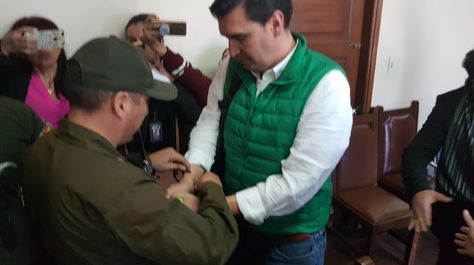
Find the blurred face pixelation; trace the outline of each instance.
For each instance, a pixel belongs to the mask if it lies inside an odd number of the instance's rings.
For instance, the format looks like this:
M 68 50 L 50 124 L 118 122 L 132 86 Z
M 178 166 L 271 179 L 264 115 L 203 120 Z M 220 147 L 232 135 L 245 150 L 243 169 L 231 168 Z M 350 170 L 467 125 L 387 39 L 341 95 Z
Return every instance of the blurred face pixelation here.
M 271 59 L 268 55 L 274 40 L 270 27 L 270 22 L 263 25 L 257 22 L 249 20 L 246 15 L 244 8 L 241 6 L 237 6 L 228 14 L 218 21 L 220 34 L 228 38 L 229 52 L 230 56 L 234 58 L 238 61 L 248 70 L 258 73 L 262 73 L 270 68 Z
M 52 48 L 54 49 L 46 50 L 41 50 L 27 56 L 28 60 L 32 63 L 33 66 L 38 67 L 50 67 L 56 64 L 60 54 L 61 50 L 60 48 Z
M 127 39 L 132 45 L 143 48 L 147 57 L 148 61 L 153 62 L 155 59 L 155 54 L 151 48 L 145 45 L 144 44 L 142 40 L 143 38 L 143 31 L 144 23 L 142 22 L 138 22 L 140 23 L 130 24 L 126 31 L 126 37 Z

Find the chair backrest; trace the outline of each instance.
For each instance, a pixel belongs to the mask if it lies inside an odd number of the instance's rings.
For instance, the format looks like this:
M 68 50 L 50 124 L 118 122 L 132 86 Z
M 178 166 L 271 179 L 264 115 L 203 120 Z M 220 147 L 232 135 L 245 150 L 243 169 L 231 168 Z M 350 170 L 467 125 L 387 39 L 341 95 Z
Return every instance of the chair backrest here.
M 375 186 L 377 182 L 377 145 L 378 115 L 378 109 L 374 109 L 372 113 L 354 116 L 351 136 L 349 146 L 336 168 L 334 190 L 337 192 L 360 187 L 369 186 Z
M 379 177 L 388 174 L 397 173 L 401 171 L 401 159 L 404 149 L 410 144 L 417 132 L 418 115 L 419 105 L 418 101 L 412 101 L 411 106 L 406 108 L 391 110 L 387 111 L 383 111 L 383 107 L 376 107 L 379 111 L 378 125 L 379 123 L 378 142 L 379 146 L 378 150 L 378 167 Z

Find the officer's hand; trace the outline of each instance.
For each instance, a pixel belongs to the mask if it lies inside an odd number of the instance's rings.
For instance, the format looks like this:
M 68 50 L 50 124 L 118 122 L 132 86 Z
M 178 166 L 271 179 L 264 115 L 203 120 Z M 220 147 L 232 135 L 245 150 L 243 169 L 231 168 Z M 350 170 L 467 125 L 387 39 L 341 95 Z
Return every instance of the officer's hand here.
M 201 166 L 197 165 L 192 165 L 190 171 L 185 173 L 179 183 L 177 183 L 170 185 L 166 191 L 166 197 L 169 198 L 183 192 L 194 192 L 195 185 L 198 180 L 200 179 L 204 172 L 204 170 Z
M 148 156 L 150 160 L 154 169 L 158 171 L 176 170 L 185 171 L 189 171 L 191 166 L 188 162 L 184 157 L 184 156 L 179 153 L 175 150 L 173 148 L 169 147 L 153 153 Z
M 197 189 L 198 189 L 204 184 L 208 182 L 212 182 L 215 183 L 221 187 L 222 187 L 222 184 L 220 180 L 219 176 L 211 172 L 205 172 L 199 179 L 197 183 L 196 184 Z
M 27 32 L 35 33 L 38 30 L 34 27 L 30 27 L 26 26 L 7 32 L 1 41 L 1 49 L 4 54 L 7 55 L 11 53 L 23 53 L 28 55 L 37 52 L 37 42 L 35 39 L 25 36 L 26 31 Z
M 195 212 L 197 212 L 200 201 L 199 198 L 191 193 L 187 192 L 181 192 L 183 193 L 178 193 L 173 195 L 170 199 L 175 199 L 180 201 L 181 202 L 190 209 Z
M 431 217 L 432 219 L 432 204 L 436 202 L 451 202 L 452 198 L 448 197 L 441 193 L 431 190 L 425 190 L 420 192 L 416 193 L 412 200 L 411 204 L 412 210 L 412 218 L 409 226 L 409 230 L 415 228 L 415 231 L 427 231 L 430 226 L 431 226 L 432 222 Z
M 460 232 L 455 234 L 456 240 L 453 242 L 461 248 L 457 248 L 457 252 L 463 255 L 474 257 L 474 221 L 471 216 L 469 212 L 465 209 L 463 212 L 463 217 L 465 221 L 467 226 L 464 226 L 460 228 Z

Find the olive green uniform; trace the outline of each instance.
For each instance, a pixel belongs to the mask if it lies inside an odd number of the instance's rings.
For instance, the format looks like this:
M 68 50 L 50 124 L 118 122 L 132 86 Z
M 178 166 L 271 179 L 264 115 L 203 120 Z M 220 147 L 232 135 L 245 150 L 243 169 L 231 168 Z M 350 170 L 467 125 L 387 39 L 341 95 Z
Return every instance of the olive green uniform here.
M 0 96 L 0 265 L 23 265 L 32 264 L 34 259 L 34 246 L 31 234 L 30 223 L 21 201 L 21 188 L 19 187 L 18 174 L 20 166 L 18 163 L 28 147 L 36 140 L 43 130 L 44 124 L 42 120 L 37 116 L 35 112 L 20 101 L 6 97 Z
M 21 102 L 7 97 L 0 96 L 0 160 L 11 160 L 18 161 L 21 157 L 27 148 L 29 146 L 35 141 L 43 130 L 44 124 L 42 120 L 37 116 L 35 112 Z
M 228 208 L 222 188 L 214 183 L 207 183 L 202 186 L 201 199 L 197 214 L 176 200 L 172 201 L 166 199 L 162 190 L 144 171 L 126 162 L 122 155 L 103 137 L 85 128 L 64 120 L 59 129 L 42 137 L 32 148 L 25 161 L 25 172 L 23 178 L 26 202 L 39 229 L 42 242 L 46 249 L 59 264 L 131 264 L 135 265 L 144 264 L 223 264 L 235 248 L 238 238 L 237 225 Z

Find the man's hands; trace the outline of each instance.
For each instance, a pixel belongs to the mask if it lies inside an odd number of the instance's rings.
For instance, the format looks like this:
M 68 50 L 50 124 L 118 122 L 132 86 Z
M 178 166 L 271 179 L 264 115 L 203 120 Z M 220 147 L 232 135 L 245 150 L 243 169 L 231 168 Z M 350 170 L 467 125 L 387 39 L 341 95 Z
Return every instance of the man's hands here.
M 424 231 L 428 230 L 432 223 L 432 204 L 436 202 L 443 202 L 447 203 L 452 201 L 452 198 L 446 196 L 438 192 L 431 190 L 425 190 L 420 192 L 416 193 L 412 200 L 411 206 L 413 211 L 409 226 L 409 230 L 414 228 L 416 232 Z
M 158 171 L 177 170 L 185 172 L 190 171 L 191 166 L 188 162 L 184 157 L 184 156 L 179 153 L 175 150 L 173 148 L 169 147 L 153 153 L 148 156 L 150 160 L 154 169 Z
M 220 180 L 219 176 L 211 172 L 205 172 L 198 180 L 196 184 L 197 189 L 198 189 L 204 184 L 208 182 L 212 182 L 222 187 L 222 184 Z
M 195 187 L 195 181 L 199 179 L 204 172 L 204 170 L 201 166 L 193 165 L 192 165 L 189 171 L 184 174 L 183 177 L 180 182 L 172 185 L 167 189 L 166 194 L 168 198 L 172 197 L 176 194 L 178 194 L 184 192 L 193 192 Z
M 187 207 L 196 212 L 200 203 L 199 198 L 191 193 L 194 192 L 194 188 L 199 189 L 204 183 L 211 182 L 215 183 L 221 187 L 222 185 L 219 176 L 211 172 L 206 172 L 203 174 L 204 170 L 201 166 L 197 166 L 193 165 L 191 172 L 186 173 L 185 177 L 178 183 L 172 185 L 167 189 L 166 194 L 167 199 L 175 199 L 180 198 Z M 198 177 L 194 177 L 193 174 L 197 176 Z
M 463 213 L 463 217 L 465 221 L 467 226 L 463 226 L 460 228 L 460 232 L 455 234 L 456 239 L 453 242 L 461 248 L 456 249 L 458 253 L 464 255 L 474 257 L 474 221 L 471 216 L 469 212 L 470 211 L 464 210 Z
M 235 193 L 234 195 L 226 196 L 226 199 L 229 206 L 230 211 L 233 215 L 237 215 L 240 214 L 240 209 L 238 205 L 237 199 Z
M 23 53 L 28 55 L 37 52 L 37 42 L 35 39 L 29 38 L 25 36 L 25 32 L 35 32 L 38 30 L 34 27 L 30 27 L 26 26 L 8 32 L 1 40 L 1 51 L 6 55 L 13 53 Z

